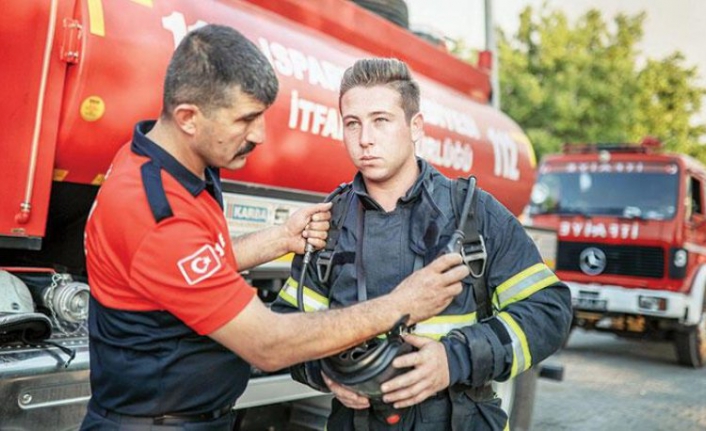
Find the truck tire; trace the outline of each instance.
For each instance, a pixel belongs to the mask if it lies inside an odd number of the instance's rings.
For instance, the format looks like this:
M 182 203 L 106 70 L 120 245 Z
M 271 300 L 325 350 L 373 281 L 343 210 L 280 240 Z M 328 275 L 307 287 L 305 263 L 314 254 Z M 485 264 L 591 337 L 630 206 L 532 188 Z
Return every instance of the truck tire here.
M 404 0 L 352 0 L 358 5 L 376 14 L 401 27 L 407 29 L 409 28 L 409 18 L 407 5 Z
M 682 365 L 694 368 L 702 368 L 706 363 L 706 312 L 702 312 L 702 316 L 700 321 L 697 325 L 685 327 L 682 331 L 675 333 L 675 346 L 678 363 Z
M 496 390 L 499 396 L 502 400 L 502 408 L 511 415 L 509 420 L 510 424 L 509 429 L 516 431 L 526 431 L 530 429 L 531 425 L 535 396 L 536 384 L 538 376 L 538 369 L 532 368 L 521 374 L 509 382 L 499 384 Z

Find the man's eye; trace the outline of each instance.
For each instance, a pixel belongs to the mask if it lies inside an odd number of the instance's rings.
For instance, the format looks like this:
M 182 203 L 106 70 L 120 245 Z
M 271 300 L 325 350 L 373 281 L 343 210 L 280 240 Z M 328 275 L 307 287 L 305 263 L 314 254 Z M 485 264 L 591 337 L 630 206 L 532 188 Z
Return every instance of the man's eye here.
M 359 123 L 354 121 L 352 121 L 344 124 L 344 126 L 348 129 L 353 129 L 358 127 L 359 125 Z
M 378 117 L 377 119 L 376 117 L 374 121 L 377 123 L 381 123 L 389 121 L 388 120 L 387 118 L 383 117 Z

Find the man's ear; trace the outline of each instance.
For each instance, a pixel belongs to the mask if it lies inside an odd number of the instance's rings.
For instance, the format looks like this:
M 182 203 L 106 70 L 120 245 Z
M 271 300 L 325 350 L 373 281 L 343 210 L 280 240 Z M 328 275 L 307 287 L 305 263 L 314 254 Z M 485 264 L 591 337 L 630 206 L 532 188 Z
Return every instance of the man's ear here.
M 416 143 L 418 141 L 424 136 L 424 122 L 423 115 L 419 112 L 413 116 L 410 123 L 412 141 Z
M 173 115 L 174 121 L 179 129 L 186 134 L 193 136 L 196 132 L 199 118 L 202 115 L 199 109 L 196 105 L 190 104 L 179 104 L 174 108 Z

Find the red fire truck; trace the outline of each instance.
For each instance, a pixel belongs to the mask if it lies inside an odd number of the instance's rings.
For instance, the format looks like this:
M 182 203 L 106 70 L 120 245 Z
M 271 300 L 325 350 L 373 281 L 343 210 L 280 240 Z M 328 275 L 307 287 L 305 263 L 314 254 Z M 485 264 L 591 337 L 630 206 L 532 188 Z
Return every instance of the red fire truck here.
M 32 294 L 36 310 L 52 317 L 54 342 L 77 353 L 67 369 L 60 349 L 51 346 L 5 345 L 0 348 L 0 429 L 69 430 L 81 421 L 89 395 L 87 338 L 85 328 L 88 295 L 83 250 L 83 229 L 89 209 L 116 150 L 130 139 L 132 127 L 138 120 L 158 117 L 161 106 L 161 87 L 167 62 L 176 45 L 189 30 L 210 22 L 231 25 L 253 40 L 271 61 L 280 79 L 280 95 L 266 115 L 267 142 L 240 172 L 224 172 L 225 212 L 233 236 L 280 223 L 295 209 L 316 201 L 355 173 L 342 143 L 337 93 L 342 72 L 360 56 L 395 56 L 408 62 L 423 90 L 422 110 L 427 124 L 426 137 L 418 143 L 418 153 L 451 177 L 477 175 L 481 187 L 493 193 L 517 215 L 527 203 L 535 175 L 534 153 L 526 135 L 512 120 L 489 105 L 490 81 L 488 69 L 469 65 L 360 5 L 392 18 L 402 16 L 404 1 L 286 0 L 11 0 L 4 2 L 0 22 L 3 59 L 0 75 L 3 91 L 0 170 L 0 268 L 20 278 Z M 235 408 L 249 410 L 246 421 L 261 407 L 270 419 L 276 418 L 275 407 L 286 409 L 287 420 L 314 427 L 310 413 L 319 407 L 301 400 L 320 400 L 321 394 L 292 381 L 287 374 L 265 375 L 255 370 L 248 389 Z M 528 427 L 536 374 L 529 371 L 513 382 L 497 387 L 518 426 Z M 289 258 L 262 266 L 244 275 L 266 300 L 273 298 L 288 275 Z M 539 230 L 533 234 L 550 249 L 556 235 Z
M 556 274 L 570 286 L 574 305 L 574 326 L 627 336 L 673 340 L 679 364 L 700 368 L 706 363 L 706 320 L 704 291 L 706 286 L 706 212 L 704 205 L 704 188 L 706 181 L 706 166 L 686 155 L 662 153 L 658 140 L 646 137 L 640 145 L 618 144 L 591 144 L 565 145 L 563 154 L 546 157 L 541 164 L 529 207 L 530 222 L 536 226 L 557 228 L 559 237 L 556 267 Z

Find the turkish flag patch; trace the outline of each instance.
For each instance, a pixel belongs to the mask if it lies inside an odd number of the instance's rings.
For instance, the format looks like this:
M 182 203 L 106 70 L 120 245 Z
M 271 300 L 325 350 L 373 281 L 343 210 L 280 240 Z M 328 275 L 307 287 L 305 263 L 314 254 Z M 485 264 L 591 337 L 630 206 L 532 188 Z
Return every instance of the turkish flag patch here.
M 193 285 L 211 276 L 221 267 L 222 263 L 213 246 L 209 245 L 205 245 L 196 252 L 178 261 L 178 266 L 184 278 L 189 285 Z

